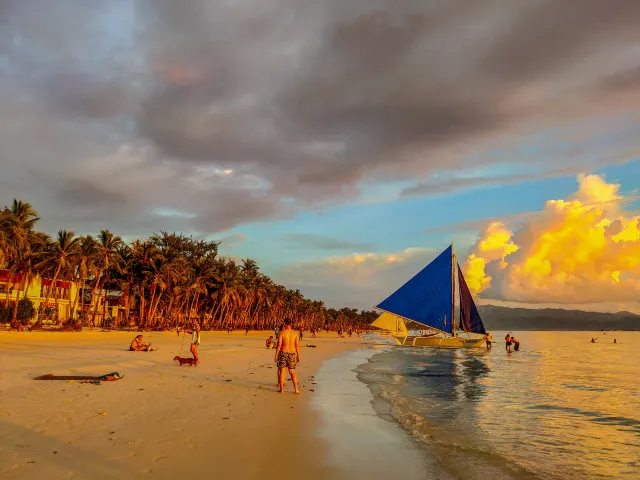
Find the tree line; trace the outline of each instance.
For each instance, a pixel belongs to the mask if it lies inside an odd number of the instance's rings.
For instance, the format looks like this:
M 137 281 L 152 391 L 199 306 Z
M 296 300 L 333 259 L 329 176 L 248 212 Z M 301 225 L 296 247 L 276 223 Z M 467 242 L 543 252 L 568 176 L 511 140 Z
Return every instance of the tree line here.
M 56 288 L 60 281 L 75 282 L 79 287 L 71 301 L 70 318 L 57 320 L 74 324 L 84 319 L 86 323 L 98 324 L 106 318 L 106 301 L 100 302 L 106 290 L 120 290 L 125 323 L 144 328 L 165 329 L 185 326 L 192 318 L 199 318 L 204 329 L 225 329 L 232 328 L 273 329 L 288 316 L 298 327 L 336 330 L 365 329 L 377 316 L 376 312 L 345 308 L 340 309 L 326 308 L 323 302 L 305 298 L 299 290 L 289 289 L 272 281 L 251 258 L 239 262 L 219 255 L 220 242 L 201 240 L 183 234 L 163 232 L 128 243 L 108 230 L 103 230 L 95 237 L 91 235 L 77 236 L 73 231 L 59 230 L 55 239 L 35 229 L 40 217 L 29 203 L 16 200 L 0 211 L 0 267 L 8 271 L 10 283 L 18 278 L 23 297 L 20 302 L 27 302 L 27 286 L 38 276 L 51 280 L 50 287 L 44 289 L 45 305 L 56 304 L 53 309 L 41 308 L 34 313 L 38 325 L 48 316 L 57 316 L 60 288 Z M 84 292 L 91 292 L 96 301 L 89 302 L 90 308 L 86 313 Z M 18 308 L 13 308 L 11 317 L 14 324 L 18 319 Z M 9 296 L 7 288 L 5 309 L 9 308 Z

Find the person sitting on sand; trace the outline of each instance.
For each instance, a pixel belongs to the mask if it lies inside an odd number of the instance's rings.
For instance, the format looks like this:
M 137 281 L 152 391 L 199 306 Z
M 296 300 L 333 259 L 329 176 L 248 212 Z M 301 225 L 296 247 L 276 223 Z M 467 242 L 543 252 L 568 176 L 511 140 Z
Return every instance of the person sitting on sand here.
M 149 344 L 143 343 L 143 335 L 137 335 L 132 341 L 130 345 L 130 351 L 152 351 L 150 348 L 150 342 Z
M 284 328 L 281 332 L 279 338 L 275 354 L 275 359 L 278 369 L 278 385 L 280 394 L 284 392 L 284 386 L 286 379 L 286 373 L 285 368 L 288 370 L 292 380 L 296 394 L 300 393 L 298 386 L 297 376 L 295 370 L 296 365 L 300 362 L 300 340 L 299 333 L 292 329 L 291 320 L 287 317 L 284 322 Z
M 271 349 L 274 342 L 273 340 L 273 336 L 271 336 L 266 340 L 265 345 L 266 343 L 266 348 Z

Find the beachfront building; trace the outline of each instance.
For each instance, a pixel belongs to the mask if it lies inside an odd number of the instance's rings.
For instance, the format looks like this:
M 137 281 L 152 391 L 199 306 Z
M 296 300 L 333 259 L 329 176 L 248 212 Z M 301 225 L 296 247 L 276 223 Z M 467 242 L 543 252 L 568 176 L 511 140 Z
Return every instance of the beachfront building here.
M 27 286 L 23 285 L 23 279 L 22 274 L 12 274 L 6 270 L 0 270 L 0 307 L 16 305 L 19 300 L 26 298 L 32 301 L 36 313 L 32 321 L 36 320 L 38 311 L 42 306 L 41 319 L 45 322 L 65 321 L 72 317 L 71 312 L 75 309 L 74 317 L 78 318 L 82 310 L 89 316 L 96 310 L 96 324 L 100 325 L 103 316 L 118 319 L 124 315 L 124 309 L 122 305 L 122 293 L 118 291 L 103 290 L 97 291 L 95 296 L 91 288 L 87 286 L 83 291 L 82 286 L 74 282 L 63 280 L 57 280 L 54 287 L 52 279 L 43 278 L 39 276 L 34 277 Z

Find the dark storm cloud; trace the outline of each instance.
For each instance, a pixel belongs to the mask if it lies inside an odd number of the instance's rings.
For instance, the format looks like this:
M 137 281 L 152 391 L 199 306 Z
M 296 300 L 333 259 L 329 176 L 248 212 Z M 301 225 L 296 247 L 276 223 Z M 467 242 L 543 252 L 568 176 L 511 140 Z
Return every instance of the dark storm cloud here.
M 457 152 L 459 145 L 502 135 L 514 125 L 530 125 L 533 130 L 555 119 L 553 110 L 565 106 L 562 113 L 597 115 L 608 109 L 610 95 L 638 95 L 633 47 L 640 42 L 640 1 L 622 0 L 613 3 L 597 0 L 477 1 L 339 0 L 298 1 L 124 0 L 97 3 L 78 0 L 60 0 L 40 9 L 25 1 L 0 1 L 0 164 L 3 186 L 0 204 L 16 196 L 35 202 L 43 217 L 86 219 L 92 210 L 115 230 L 175 226 L 209 234 L 244 222 L 285 216 L 306 205 L 355 197 L 360 180 L 417 180 L 413 195 L 430 189 L 429 177 L 440 169 L 468 169 L 470 160 Z M 542 172 L 558 168 L 557 158 L 540 158 Z M 38 183 L 31 191 L 27 172 L 39 172 Z M 184 217 L 154 214 L 158 210 L 186 212 Z M 109 217 L 106 204 L 118 207 L 118 217 Z M 633 102 L 618 101 L 615 108 L 628 108 Z

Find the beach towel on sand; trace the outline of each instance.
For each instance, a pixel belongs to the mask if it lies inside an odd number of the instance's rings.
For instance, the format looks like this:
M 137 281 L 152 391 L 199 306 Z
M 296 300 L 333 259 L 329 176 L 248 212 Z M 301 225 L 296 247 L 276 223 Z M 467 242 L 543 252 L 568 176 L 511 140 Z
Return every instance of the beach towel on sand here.
M 98 376 L 69 375 L 59 375 L 47 374 L 33 379 L 37 380 L 92 380 L 113 381 L 118 380 L 124 376 L 119 374 L 119 372 L 114 372 Z

